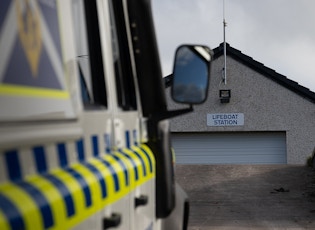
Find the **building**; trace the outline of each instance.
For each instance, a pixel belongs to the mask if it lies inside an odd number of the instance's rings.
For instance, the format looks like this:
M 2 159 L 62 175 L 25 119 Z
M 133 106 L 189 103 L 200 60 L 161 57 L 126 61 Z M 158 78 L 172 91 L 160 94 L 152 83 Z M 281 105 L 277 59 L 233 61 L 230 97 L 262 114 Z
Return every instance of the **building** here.
M 211 75 L 207 101 L 203 104 L 194 106 L 194 112 L 172 119 L 170 123 L 177 163 L 204 164 L 230 163 L 271 164 L 305 164 L 308 157 L 312 155 L 315 145 L 315 93 L 258 62 L 226 43 L 227 65 L 227 84 L 222 83 L 223 75 L 224 60 L 223 43 L 220 46 L 214 49 L 214 58 L 211 69 Z M 182 108 L 186 106 L 174 103 L 167 91 L 168 109 Z M 171 75 L 164 80 L 171 83 Z

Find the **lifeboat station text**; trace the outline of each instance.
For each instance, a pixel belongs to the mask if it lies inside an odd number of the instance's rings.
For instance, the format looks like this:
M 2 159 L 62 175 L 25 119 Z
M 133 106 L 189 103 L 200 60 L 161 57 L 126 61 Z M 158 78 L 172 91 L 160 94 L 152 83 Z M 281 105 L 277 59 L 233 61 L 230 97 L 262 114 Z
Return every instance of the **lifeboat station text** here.
M 242 113 L 218 113 L 216 114 L 207 114 L 207 126 L 243 126 L 244 124 L 244 114 Z

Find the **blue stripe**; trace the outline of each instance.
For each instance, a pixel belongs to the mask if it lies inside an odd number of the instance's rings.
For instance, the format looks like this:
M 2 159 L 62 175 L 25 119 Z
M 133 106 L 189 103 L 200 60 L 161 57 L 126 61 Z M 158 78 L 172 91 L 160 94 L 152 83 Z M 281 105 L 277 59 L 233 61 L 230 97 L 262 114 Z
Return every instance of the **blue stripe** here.
M 128 130 L 126 131 L 125 132 L 126 146 L 128 148 L 130 148 L 130 134 Z
M 85 197 L 85 201 L 86 207 L 88 207 L 92 205 L 91 194 L 90 188 L 89 187 L 86 181 L 83 176 L 73 169 L 69 168 L 68 168 L 69 169 L 65 169 L 65 171 L 72 175 L 78 182 L 83 190 L 84 195 Z
M 23 219 L 20 212 L 10 200 L 1 194 L 0 195 L 0 208 L 6 217 L 6 218 L 8 221 L 12 230 L 13 230 L 17 229 L 22 230 L 26 229 L 25 226 Z
M 135 145 L 138 145 L 137 138 L 137 130 L 133 130 L 133 134 L 134 142 Z
M 67 213 L 67 217 L 70 217 L 75 214 L 74 207 L 74 202 L 70 192 L 66 186 L 61 180 L 54 176 L 49 174 L 44 176 L 43 177 L 52 183 L 59 191 L 65 202 L 66 209 Z
M 98 136 L 94 135 L 93 137 L 92 135 L 92 142 L 93 154 L 94 156 L 98 156 L 99 154 L 98 138 Z
M 124 171 L 125 181 L 126 186 L 130 185 L 129 184 L 129 178 L 127 168 L 124 163 L 120 160 L 120 158 L 114 155 L 112 155 L 117 162 L 121 165 Z
M 83 161 L 85 160 L 84 151 L 83 139 L 81 139 L 77 141 L 76 144 L 77 152 L 79 161 Z
M 132 164 L 135 171 L 135 180 L 137 181 L 139 179 L 138 170 L 137 166 L 135 162 L 130 155 L 127 154 L 122 151 L 119 152 L 121 153 L 126 157 L 129 159 Z
M 143 159 L 137 151 L 133 151 L 138 157 L 140 160 L 142 165 L 143 171 L 143 176 L 146 176 L 146 167 L 145 163 Z
M 100 158 L 99 159 L 100 161 L 108 167 L 110 172 L 113 177 L 115 186 L 115 191 L 117 192 L 119 190 L 119 186 L 118 177 L 117 173 L 111 164 L 105 160 L 104 160 Z
M 99 159 L 100 161 L 105 164 L 105 167 L 106 165 L 109 169 L 111 173 L 111 174 L 113 177 L 115 188 L 116 193 L 120 188 L 119 187 L 119 185 L 118 177 L 117 173 L 110 163 L 105 160 L 104 160 L 100 158 Z
M 59 161 L 60 168 L 61 167 L 65 168 L 64 167 L 68 166 L 68 161 L 67 156 L 66 147 L 65 143 L 58 143 L 57 145 L 57 149 Z
M 20 164 L 18 156 L 18 154 L 17 150 L 11 150 L 5 152 L 5 159 L 8 172 L 9 179 L 14 181 L 22 179 Z
M 37 146 L 33 148 L 33 154 L 35 159 L 36 167 L 38 173 L 43 173 L 47 172 L 47 166 L 46 162 L 45 151 L 43 146 Z
M 105 134 L 104 137 L 105 145 L 105 149 L 106 153 L 110 153 L 111 144 L 110 141 L 110 135 L 109 134 Z
M 91 164 L 89 163 L 85 164 L 85 165 L 96 177 L 100 184 L 102 193 L 102 198 L 103 198 L 107 197 L 107 193 L 106 184 L 103 176 L 100 171 Z
M 53 217 L 51 209 L 47 200 L 40 190 L 39 190 L 31 184 L 27 182 L 23 181 L 21 181 L 16 183 L 19 187 L 27 192 L 33 199 L 37 205 L 40 210 L 43 220 L 45 229 L 53 226 Z
M 140 147 L 140 148 L 145 154 L 146 155 L 149 162 L 150 170 L 151 174 L 153 171 L 153 167 L 151 159 L 149 155 L 144 149 Z

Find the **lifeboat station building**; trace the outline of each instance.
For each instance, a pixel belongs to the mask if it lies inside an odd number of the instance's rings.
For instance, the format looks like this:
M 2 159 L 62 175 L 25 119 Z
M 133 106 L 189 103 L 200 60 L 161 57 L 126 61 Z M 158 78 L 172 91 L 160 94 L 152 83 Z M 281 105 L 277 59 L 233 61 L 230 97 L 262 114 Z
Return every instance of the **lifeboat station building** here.
M 176 163 L 181 164 L 305 164 L 308 158 L 312 155 L 315 145 L 315 93 L 258 62 L 226 43 L 226 85 L 223 81 L 224 64 L 225 60 L 224 53 L 224 45 L 215 48 L 211 69 L 211 73 L 207 101 L 203 104 L 194 106 L 194 112 L 174 118 L 170 122 L 170 127 L 172 134 L 172 142 L 176 155 Z M 171 75 L 164 79 L 166 86 L 168 105 L 169 109 L 178 109 L 187 107 L 187 105 L 177 104 L 170 97 L 170 87 L 172 80 Z

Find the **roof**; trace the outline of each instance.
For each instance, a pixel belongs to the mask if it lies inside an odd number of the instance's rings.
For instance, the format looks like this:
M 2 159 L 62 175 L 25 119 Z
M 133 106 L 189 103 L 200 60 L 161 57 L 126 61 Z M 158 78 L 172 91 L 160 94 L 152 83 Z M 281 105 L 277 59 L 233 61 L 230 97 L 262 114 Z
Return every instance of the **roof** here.
M 263 64 L 244 54 L 240 51 L 232 47 L 226 42 L 226 54 L 236 60 L 248 67 L 268 78 L 283 86 L 299 95 L 312 102 L 315 103 L 315 93 L 311 91 L 307 88 L 298 84 L 298 83 L 289 79 L 283 75 L 278 73 L 274 70 L 263 65 Z M 218 47 L 214 49 L 214 59 L 216 59 L 223 55 L 224 55 L 224 45 L 222 42 Z M 164 78 L 165 87 L 169 87 L 172 83 L 172 74 Z
M 265 66 L 263 64 L 244 54 L 240 51 L 232 47 L 227 43 L 226 44 L 226 54 L 234 59 L 238 61 L 257 72 L 261 73 L 264 76 L 272 80 L 294 92 L 307 99 L 314 103 L 315 103 L 315 93 L 311 91 L 307 88 L 298 84 L 298 83 L 294 81 L 289 79 L 285 76 L 276 72 L 276 71 Z M 221 56 L 224 55 L 224 43 L 221 43 L 218 47 L 213 50 L 214 52 L 214 59 L 216 59 Z

